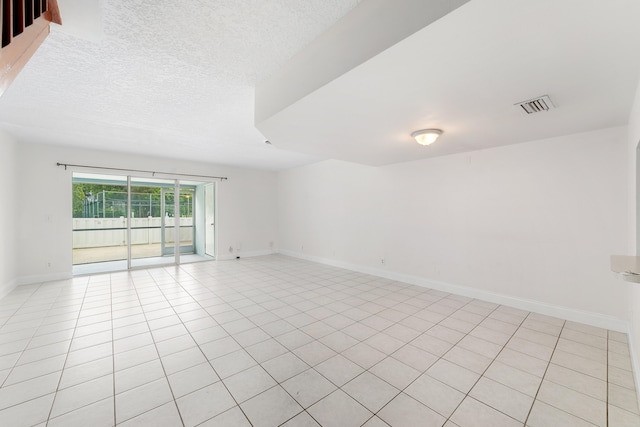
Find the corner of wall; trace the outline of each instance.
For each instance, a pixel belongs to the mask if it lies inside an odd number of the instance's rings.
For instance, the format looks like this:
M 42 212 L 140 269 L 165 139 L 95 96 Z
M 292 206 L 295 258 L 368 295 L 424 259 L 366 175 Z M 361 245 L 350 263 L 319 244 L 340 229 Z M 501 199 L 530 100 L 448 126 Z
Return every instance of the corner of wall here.
M 3 237 L 0 240 L 0 297 L 3 297 L 9 293 L 17 286 L 16 247 L 18 240 L 15 226 L 18 216 L 14 207 L 19 206 L 17 202 L 17 191 L 14 185 L 5 185 L 3 189 L 3 194 L 4 206 L 9 207 L 0 210 L 0 235 Z M 17 166 L 17 142 L 8 134 L 0 129 L 0 182 L 11 183 L 16 182 Z
M 638 242 L 639 238 L 638 221 L 638 193 L 639 189 L 638 182 L 640 175 L 638 168 L 638 146 L 640 142 L 640 79 L 635 95 L 634 102 L 630 113 L 628 125 L 628 151 L 629 155 L 628 164 L 628 195 L 629 253 L 638 255 Z M 627 332 L 629 340 L 629 344 L 633 370 L 635 379 L 636 390 L 640 390 L 640 289 L 636 286 L 629 285 L 629 328 Z

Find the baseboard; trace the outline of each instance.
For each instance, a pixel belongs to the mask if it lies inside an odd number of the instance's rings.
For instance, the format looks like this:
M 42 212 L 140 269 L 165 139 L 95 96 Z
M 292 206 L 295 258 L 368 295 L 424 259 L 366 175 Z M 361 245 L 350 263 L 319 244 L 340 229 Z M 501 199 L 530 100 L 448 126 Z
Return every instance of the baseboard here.
M 67 272 L 63 273 L 57 273 L 40 275 L 24 276 L 20 277 L 16 279 L 17 285 L 24 285 L 62 280 L 71 279 L 73 276 L 71 272 Z
M 628 321 L 611 316 L 554 305 L 538 301 L 501 294 L 488 291 L 410 275 L 323 258 L 287 250 L 278 250 L 280 254 L 367 274 L 441 291 L 469 297 L 528 311 L 542 314 L 628 334 L 629 323 Z
M 238 252 L 230 254 L 220 255 L 215 258 L 221 261 L 231 260 L 235 259 L 240 258 L 240 259 L 245 258 L 261 256 L 270 255 L 276 253 L 272 250 L 269 249 L 265 250 L 245 252 Z
M 71 273 L 56 273 L 56 274 L 25 276 L 16 278 L 8 282 L 6 286 L 0 291 L 0 299 L 5 297 L 17 287 L 23 285 L 27 285 L 47 282 L 59 280 L 63 280 L 72 278 Z

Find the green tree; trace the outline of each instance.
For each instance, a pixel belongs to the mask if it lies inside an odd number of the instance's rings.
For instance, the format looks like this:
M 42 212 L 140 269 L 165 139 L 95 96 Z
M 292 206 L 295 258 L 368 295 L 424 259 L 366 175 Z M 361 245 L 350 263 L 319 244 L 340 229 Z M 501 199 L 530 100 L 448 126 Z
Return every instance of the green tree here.
M 109 184 L 77 183 L 72 183 L 73 217 L 78 218 L 96 216 L 103 216 L 98 213 L 102 211 L 105 216 L 126 216 L 126 186 Z M 139 186 L 131 187 L 132 193 L 132 210 L 136 216 L 145 216 L 151 214 L 155 216 L 160 215 L 159 209 L 160 203 L 161 191 L 161 187 Z M 94 216 L 87 212 L 83 212 L 83 206 L 90 205 L 94 210 Z M 167 203 L 172 203 L 172 195 L 167 197 Z M 148 205 L 150 199 L 155 209 Z M 105 192 L 104 200 L 100 195 Z

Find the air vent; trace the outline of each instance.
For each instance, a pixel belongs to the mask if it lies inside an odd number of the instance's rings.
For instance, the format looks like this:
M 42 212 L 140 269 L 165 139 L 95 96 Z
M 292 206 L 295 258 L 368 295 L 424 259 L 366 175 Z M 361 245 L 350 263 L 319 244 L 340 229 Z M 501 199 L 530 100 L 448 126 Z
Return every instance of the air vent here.
M 521 107 L 527 114 L 531 114 L 549 110 L 554 108 L 554 106 L 548 95 L 545 95 L 540 97 L 525 101 L 515 104 L 517 106 Z

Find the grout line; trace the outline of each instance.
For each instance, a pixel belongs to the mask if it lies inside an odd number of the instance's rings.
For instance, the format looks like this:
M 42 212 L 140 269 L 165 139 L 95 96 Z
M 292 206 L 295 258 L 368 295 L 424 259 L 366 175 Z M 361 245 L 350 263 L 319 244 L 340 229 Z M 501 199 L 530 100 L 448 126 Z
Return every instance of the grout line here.
M 183 326 L 187 333 L 194 342 L 196 346 L 203 356 L 216 375 L 219 379 L 219 381 L 225 388 L 235 403 L 237 407 L 241 410 L 247 420 L 249 420 L 248 418 L 240 406 L 236 399 L 230 391 L 227 386 L 222 379 L 222 378 L 217 372 L 211 362 L 204 353 L 200 346 L 194 338 L 190 330 L 186 326 L 179 315 L 175 310 L 175 308 L 165 294 L 159 285 L 157 285 L 160 291 L 167 301 L 171 307 L 171 308 L 180 321 L 179 324 Z M 165 370 L 165 375 L 173 396 L 174 397 L 174 401 L 178 410 L 178 411 L 184 426 L 184 421 L 176 400 L 170 382 L 168 381 L 168 377 Z M 203 308 L 196 299 L 192 297 L 190 293 L 184 288 L 176 278 L 174 278 L 175 284 L 181 288 L 185 292 L 202 308 Z M 158 355 L 164 370 L 164 363 L 162 363 L 162 359 L 158 351 Z M 155 338 L 153 337 L 153 333 L 151 333 L 153 341 L 155 345 Z M 192 393 L 198 390 L 195 390 L 187 394 L 187 395 Z M 245 348 L 238 343 L 243 350 Z M 212 384 L 210 384 L 200 389 L 207 387 Z M 179 266 L 175 266 L 175 268 L 180 268 Z M 189 369 L 188 367 L 184 369 Z M 216 414 L 216 416 L 218 415 L 220 414 Z M 157 352 L 157 345 L 156 350 Z M 164 328 L 159 328 L 162 329 Z M 207 421 L 209 420 L 204 420 Z M 151 328 L 150 329 L 151 332 Z
M 313 370 L 323 377 L 332 384 L 337 387 L 337 390 L 340 390 L 347 394 L 350 397 L 360 404 L 360 405 L 364 407 L 356 398 L 352 396 L 345 390 L 343 390 L 344 385 L 342 386 L 338 386 L 329 379 L 325 377 L 322 373 L 316 370 L 315 367 L 311 367 Z M 382 353 L 386 355 L 385 356 L 381 361 L 373 365 L 372 367 L 377 365 L 377 364 L 390 357 L 393 358 L 392 354 L 399 350 L 407 345 L 408 345 L 420 336 L 427 332 L 425 331 L 423 332 L 413 339 L 403 344 L 401 347 L 394 351 L 390 354 Z M 394 398 L 390 399 L 389 402 L 373 414 L 372 417 L 377 415 L 377 413 L 390 403 L 396 397 L 400 394 L 408 387 L 414 382 L 430 368 L 426 368 L 421 374 L 408 385 L 397 393 Z M 396 307 L 401 304 L 406 303 L 407 300 L 411 298 L 412 297 L 408 297 L 408 298 L 402 301 L 399 301 L 395 304 L 391 306 L 387 307 L 385 305 L 385 308 L 373 314 L 370 313 L 369 316 L 366 317 L 362 319 L 361 320 L 378 315 L 379 313 L 388 309 L 393 309 L 393 307 Z M 397 321 L 387 327 L 382 329 L 383 330 L 375 330 L 377 331 L 375 335 L 382 333 L 392 327 L 399 324 L 404 320 L 415 315 L 411 314 L 408 314 L 408 315 Z M 385 382 L 391 386 L 395 389 L 399 389 L 397 387 L 389 383 L 385 380 L 379 377 L 374 373 L 370 372 L 370 367 L 369 369 L 365 369 L 363 368 L 365 367 L 359 366 L 365 370 L 346 383 L 345 385 L 352 381 L 366 372 L 368 372 Z M 451 294 L 447 294 L 447 295 L 442 296 L 438 299 L 432 301 L 427 305 L 423 307 L 421 306 L 415 308 L 421 308 L 418 311 L 424 310 L 428 307 L 437 303 L 448 297 Z M 443 319 L 439 322 L 435 324 L 428 329 L 427 330 L 431 329 L 442 322 L 447 319 L 454 313 L 462 309 L 462 308 L 470 303 L 475 300 L 472 299 L 464 305 L 458 308 L 448 316 Z M 341 355 L 342 355 L 343 352 L 359 344 L 353 344 L 355 345 L 349 347 L 341 352 L 337 353 Z M 496 306 L 493 311 L 488 314 L 484 317 L 485 319 L 492 313 L 500 306 Z M 361 321 L 355 321 L 352 325 L 356 323 L 358 323 L 362 324 Z M 414 329 L 409 327 L 402 324 L 400 325 L 410 329 Z M 458 342 L 462 340 L 468 333 L 463 336 Z M 397 362 L 405 364 L 404 363 L 394 358 L 394 360 L 399 361 Z M 426 292 L 420 293 L 422 294 L 427 293 L 431 290 L 427 290 Z M 359 341 L 359 343 L 364 343 L 366 340 Z M 329 394 L 329 395 L 335 393 L 336 389 Z M 376 298 L 376 300 L 385 297 L 383 296 L 378 297 L 380 298 Z M 358 364 L 354 362 L 347 358 L 348 360 L 357 365 Z M 383 317 L 383 319 L 387 320 L 391 321 L 390 320 Z M 438 359 L 438 360 L 442 359 L 442 355 Z M 358 306 L 354 306 L 351 308 L 355 308 Z M 364 408 L 371 412 L 368 408 Z M 350 309 L 347 309 L 343 311 L 347 311 Z M 402 312 L 406 315 L 407 313 Z M 471 313 L 474 314 L 478 314 L 476 313 Z M 434 338 L 438 338 L 436 337 L 434 336 Z M 455 344 L 451 347 L 455 346 Z M 437 363 L 437 361 L 433 363 Z M 410 367 L 414 369 L 416 368 Z M 418 403 L 422 404 L 422 402 Z M 353 320 L 352 318 L 349 319 Z M 431 323 L 433 322 L 428 322 Z M 447 328 L 450 329 L 452 328 Z M 420 331 L 415 331 L 418 332 Z M 458 332 L 460 331 L 455 331 Z M 327 396 L 323 397 L 324 398 Z
M 168 386 L 175 406 L 181 422 L 184 427 L 184 420 L 178 407 L 174 392 L 169 381 L 165 367 L 157 347 L 157 344 L 150 327 L 147 313 L 144 309 L 135 281 L 135 278 L 129 274 L 127 274 L 131 284 L 132 288 L 135 293 L 137 299 L 149 331 L 154 347 L 156 353 L 164 374 L 164 378 L 160 378 L 165 380 Z M 143 414 L 158 408 L 169 402 L 165 402 L 165 403 L 150 409 L 142 413 L 138 414 L 128 419 L 133 419 Z M 115 366 L 115 352 L 114 355 L 114 380 L 116 375 Z M 132 389 L 134 389 L 148 384 L 154 381 L 150 381 Z M 154 286 L 159 289 L 157 282 L 153 280 L 155 284 Z M 115 389 L 114 390 L 114 406 L 116 399 Z M 118 421 L 116 418 L 115 420 L 116 424 Z M 153 279 L 150 273 L 149 275 Z M 142 363 L 148 363 L 148 361 Z
M 282 385 L 282 384 L 290 379 L 291 378 L 288 378 L 282 381 L 279 381 L 270 374 L 267 370 L 262 367 L 262 364 L 257 361 L 250 353 L 246 351 L 245 347 L 241 344 L 224 328 L 224 324 L 220 324 L 218 325 L 224 329 L 227 333 L 241 348 L 243 350 L 257 363 L 257 366 L 259 366 L 275 381 L 276 385 L 265 390 L 264 390 L 256 395 L 247 400 L 249 400 L 254 398 L 274 388 L 275 387 L 280 386 L 284 391 L 286 393 L 304 410 L 302 412 L 306 412 L 308 413 L 305 408 L 302 407 L 295 399 Z M 285 354 L 290 353 L 294 356 L 301 360 L 302 362 L 306 364 L 308 368 L 301 372 L 305 372 L 310 369 L 313 369 L 310 365 L 303 360 L 298 357 L 293 351 L 298 348 L 303 347 L 301 346 L 297 347 L 294 349 L 290 349 L 287 347 L 283 345 L 283 347 L 287 349 L 287 353 L 283 353 Z M 271 337 L 268 339 L 272 339 L 279 343 L 279 341 L 273 336 L 267 332 L 263 330 L 260 326 L 251 321 L 248 317 L 243 315 L 244 318 L 248 320 L 252 323 L 259 329 L 268 334 Z M 278 335 L 279 336 L 280 336 L 293 331 L 293 330 L 297 330 L 303 333 L 305 332 L 299 329 L 301 328 L 299 328 L 294 325 L 290 325 L 295 328 L 291 331 Z M 261 304 L 257 303 L 250 298 L 251 297 L 246 297 L 242 292 L 238 292 L 239 294 L 255 303 L 256 304 L 261 306 Z M 238 406 L 243 413 L 247 419 L 249 419 L 244 412 L 244 410 L 238 404 Z M 285 318 L 275 315 L 281 319 L 275 321 L 277 321 L 282 320 L 289 324 L 289 322 L 286 322 Z M 253 366 L 250 368 L 248 368 L 239 372 L 234 374 L 235 375 L 236 375 L 247 370 L 247 369 L 251 369 Z M 300 412 L 293 416 L 295 417 L 298 416 L 301 412 Z M 268 360 L 271 360 L 276 358 L 282 356 L 282 355 L 273 358 Z M 232 305 L 232 310 L 237 311 Z M 228 302 L 224 302 L 228 304 L 234 301 L 230 301 Z M 301 291 L 297 293 L 299 294 L 304 292 L 305 291 Z M 186 289 L 185 290 L 189 295 L 191 295 Z M 311 415 L 312 414 L 308 414 L 310 415 L 312 419 L 314 419 Z M 273 310 L 268 310 L 266 311 L 270 312 Z M 224 382 L 221 378 L 222 383 L 224 384 Z M 215 318 L 213 320 L 217 322 Z M 226 323 L 231 323 L 232 321 L 228 322 Z M 299 374 L 297 374 L 292 377 L 294 377 Z M 268 361 L 264 361 L 263 363 L 267 362 Z M 316 340 L 314 337 L 314 341 Z M 239 332 L 240 333 L 244 331 Z M 280 345 L 282 345 L 281 342 Z M 320 320 L 315 320 L 318 321 Z M 269 322 L 272 323 L 274 322 Z M 254 343 L 257 344 L 259 343 Z M 226 388 L 226 383 L 225 386 Z
M 112 387 L 113 409 L 113 424 L 116 425 L 117 423 L 116 400 L 116 386 L 115 351 L 115 340 L 113 334 L 114 329 L 113 324 L 113 279 L 110 273 L 109 275 L 109 282 L 110 296 L 109 303 L 110 307 L 111 327 L 110 334 L 111 332 L 111 346 L 112 368 Z
M 523 318 L 518 326 L 511 335 L 511 336 L 504 345 L 503 344 L 501 350 L 495 355 L 489 364 L 474 383 L 464 395 L 463 399 L 458 403 L 449 416 L 445 417 L 445 425 L 450 420 L 453 415 L 462 404 L 469 396 L 469 394 L 473 389 L 480 379 L 483 378 L 484 374 L 489 368 L 497 358 L 507 345 L 508 343 L 515 334 L 520 326 L 524 323 L 525 318 Z M 482 321 L 477 323 L 476 326 L 466 333 L 464 337 L 463 337 L 440 357 L 438 361 L 443 359 L 446 354 L 465 338 L 470 335 L 471 332 L 481 325 L 482 322 L 487 319 L 501 307 L 501 305 L 496 305 L 496 306 L 490 313 L 486 315 Z M 448 384 L 442 383 L 444 384 L 451 388 L 456 389 Z M 490 407 L 493 409 L 497 411 L 502 413 L 502 411 L 498 411 L 496 408 Z M 427 368 L 423 374 L 427 372 L 429 368 Z M 438 379 L 434 378 L 429 375 L 432 378 L 438 381 L 440 381 Z M 476 299 L 471 300 L 476 302 Z M 475 338 L 480 339 L 482 338 L 479 338 L 474 336 Z M 449 362 L 452 363 L 458 365 L 454 362 Z M 474 351 L 473 351 L 471 352 L 478 353 Z M 468 368 L 463 367 L 463 368 L 468 369 Z M 493 320 L 497 320 L 499 319 L 495 319 Z M 497 331 L 495 332 L 499 332 L 501 331 Z M 434 412 L 438 412 L 436 411 L 434 410 Z M 436 361 L 434 364 L 437 363 Z M 447 319 L 442 319 L 445 320 Z M 472 350 L 467 350 L 470 351 Z
M 248 354 L 254 361 L 258 365 L 255 365 L 246 369 L 240 371 L 226 378 L 230 378 L 230 377 L 241 373 L 256 366 L 258 366 L 262 369 L 273 379 L 276 384 L 276 385 L 273 386 L 266 389 L 259 393 L 254 396 L 250 397 L 247 401 L 252 399 L 274 388 L 275 387 L 280 386 L 285 392 L 286 393 L 290 395 L 290 394 L 281 384 L 286 381 L 289 379 L 287 379 L 281 382 L 279 381 L 275 378 L 263 367 L 261 363 L 256 360 L 254 356 L 249 353 L 246 349 L 244 345 L 240 344 L 231 333 L 230 333 L 224 328 L 224 324 L 220 324 L 212 315 L 207 312 L 212 319 L 228 334 L 228 337 L 232 338 L 240 347 L 240 348 Z M 236 403 L 236 404 L 250 424 L 252 424 L 250 419 L 249 418 L 246 414 L 244 410 L 240 405 L 227 387 L 222 378 L 221 378 L 219 374 L 218 376 L 225 387 Z M 257 343 L 251 345 L 258 344 L 261 342 L 267 341 L 268 339 L 272 339 L 279 343 L 272 335 L 265 331 L 258 325 L 257 325 L 253 322 L 246 316 L 242 315 L 242 313 L 240 313 L 243 317 L 243 318 L 248 320 L 250 322 L 258 329 L 266 333 L 271 337 Z M 181 286 L 185 291 L 188 294 L 198 303 L 202 309 L 206 311 L 205 307 L 204 307 L 199 303 L 197 299 L 193 297 L 189 291 L 184 288 L 185 287 L 181 285 Z M 217 375 L 217 372 L 211 363 L 211 362 L 203 352 L 203 354 L 205 358 L 209 363 L 216 373 Z M 289 354 L 290 353 L 297 357 L 294 352 L 287 347 L 283 345 L 283 347 L 287 349 Z M 245 294 L 239 293 L 245 298 L 247 298 L 256 304 L 262 306 L 258 303 L 255 303 L 252 299 L 245 296 L 243 295 Z M 200 281 L 194 278 L 201 286 L 203 286 L 208 289 L 205 285 L 200 283 Z M 191 332 L 185 325 L 185 327 L 191 336 Z M 231 311 L 238 311 L 232 306 L 232 310 L 228 310 Z M 298 405 L 302 408 L 303 408 L 303 412 L 306 411 L 298 402 Z M 274 359 L 281 356 L 283 356 L 282 355 L 280 355 L 268 360 Z M 229 302 L 234 302 L 232 301 L 226 302 L 225 300 L 225 304 L 229 304 Z M 293 416 L 295 417 L 300 414 L 300 412 Z M 185 273 L 190 275 L 189 276 L 193 277 L 192 275 L 187 272 Z M 297 403 L 297 400 L 291 396 L 296 402 Z M 229 321 L 231 322 L 227 322 L 225 323 L 230 323 L 235 321 Z M 198 346 L 199 349 L 200 345 L 196 343 Z M 262 362 L 263 363 L 267 362 L 269 360 Z M 285 320 L 282 318 L 280 318 L 280 320 Z M 237 333 L 240 333 L 245 331 L 241 331 Z M 219 357 L 223 357 L 226 355 L 223 355 Z M 302 362 L 306 364 L 303 359 Z M 308 364 L 306 365 L 310 368 L 311 368 Z M 270 312 L 272 311 L 268 310 L 266 311 Z M 224 337 L 220 339 L 227 338 L 225 337 Z M 232 351 L 231 353 L 227 353 L 229 354 L 233 353 Z M 280 345 L 282 345 L 281 342 Z M 241 319 L 236 319 L 239 320 Z M 213 340 L 216 341 L 218 340 Z M 304 372 L 307 370 L 303 371 Z
M 608 427 L 609 425 L 609 369 L 609 331 L 607 331 L 607 336 L 606 363 L 606 400 L 605 404 L 606 418 L 606 426 Z
M 0 384 L 0 388 L 4 387 L 7 381 L 17 366 L 24 353 L 29 350 L 29 346 L 35 337 L 37 332 L 43 324 L 48 314 L 52 309 L 60 294 L 61 289 L 58 289 L 55 297 L 47 310 L 45 315 L 40 319 L 37 327 L 33 328 L 33 331 L 28 339 L 27 343 L 23 346 L 22 350 L 10 353 L 13 354 L 20 352 L 20 355 L 12 365 L 9 373 L 6 377 Z M 39 284 L 27 298 L 5 322 L 2 327 L 8 325 L 10 320 L 20 311 L 40 288 L 42 288 L 43 284 Z M 21 330 L 8 332 L 6 333 L 17 332 Z M 15 340 L 14 342 L 23 340 Z
M 4 322 L 0 327 L 3 327 L 8 324 L 10 320 L 14 317 L 19 310 L 27 304 L 27 303 L 37 292 L 43 285 L 43 283 L 39 283 L 24 300 L 19 305 L 11 315 L 6 318 Z M 18 289 L 14 288 L 14 290 L 7 295 L 6 295 L 1 299 L 4 299 L 10 297 L 12 293 L 13 293 Z
M 82 311 L 82 307 L 84 306 L 90 284 L 90 278 L 86 284 L 81 305 L 76 320 L 76 325 L 72 334 L 69 344 L 69 349 L 67 352 L 61 373 L 54 393 L 55 393 L 52 403 L 47 416 L 46 423 L 48 425 L 51 418 L 52 413 L 56 400 L 62 379 L 64 375 L 65 368 L 69 357 L 71 347 L 76 330 Z
M 345 281 L 350 281 L 351 274 L 336 274 L 341 269 L 332 269 L 328 272 L 327 269 L 314 269 L 315 274 L 310 274 L 306 267 L 312 266 L 312 263 L 299 263 L 300 268 L 291 269 L 291 266 L 278 265 L 274 266 L 282 268 L 274 268 L 273 263 L 261 262 L 250 262 L 241 269 L 225 269 L 227 270 L 218 269 L 217 264 L 215 271 L 208 271 L 214 269 L 204 268 L 198 271 L 194 268 L 183 269 L 183 266 L 171 267 L 154 268 L 152 272 L 147 273 L 146 277 L 152 278 L 149 283 L 144 282 L 144 288 L 149 289 L 153 288 L 153 292 L 159 292 L 169 306 L 173 313 L 166 315 L 168 316 L 177 315 L 179 322 L 186 329 L 187 333 L 194 341 L 196 346 L 202 353 L 201 345 L 194 339 L 191 331 L 186 327 L 185 323 L 206 318 L 212 318 L 224 331 L 228 333 L 224 325 L 219 323 L 207 309 L 215 306 L 224 304 L 230 308 L 228 311 L 221 312 L 220 314 L 233 311 L 238 313 L 242 316 L 241 319 L 247 319 L 258 329 L 267 333 L 272 341 L 278 342 L 276 337 L 281 335 L 274 336 L 262 328 L 272 322 L 259 325 L 252 321 L 250 317 L 259 315 L 260 313 L 245 315 L 241 310 L 249 306 L 244 305 L 237 307 L 234 302 L 246 299 L 260 307 L 265 308 L 261 305 L 273 301 L 277 301 L 277 298 L 264 301 L 264 296 L 270 293 L 284 293 L 289 294 L 279 298 L 286 298 L 289 296 L 297 296 L 303 299 L 286 305 L 283 307 L 292 307 L 301 312 L 283 318 L 279 316 L 277 321 L 283 321 L 288 324 L 291 324 L 285 319 L 306 312 L 304 309 L 300 310 L 295 306 L 308 301 L 313 302 L 313 298 L 321 297 L 325 302 L 317 307 L 326 307 L 334 303 L 339 301 L 329 296 L 332 292 L 320 292 L 320 290 L 326 290 L 330 289 L 334 293 L 339 293 L 342 299 L 349 300 L 348 307 L 330 316 L 319 319 L 314 317 L 313 323 L 303 325 L 299 327 L 291 325 L 295 330 L 305 333 L 302 329 L 313 324 L 321 322 L 328 325 L 325 320 L 331 317 L 338 315 L 344 316 L 344 313 L 353 309 L 359 309 L 368 314 L 359 320 L 355 320 L 351 317 L 345 316 L 354 322 L 348 326 L 358 324 L 366 326 L 362 321 L 372 317 L 377 316 L 383 311 L 395 309 L 402 304 L 408 304 L 419 310 L 415 311 L 410 314 L 405 311 L 400 310 L 405 316 L 398 320 L 393 320 L 380 316 L 382 318 L 391 322 L 391 324 L 381 330 L 374 328 L 375 332 L 374 336 L 384 332 L 387 336 L 387 330 L 399 324 L 413 330 L 413 328 L 405 325 L 401 322 L 414 316 L 420 311 L 445 299 L 454 294 L 438 293 L 431 293 L 434 296 L 439 298 L 434 300 L 422 300 L 430 303 L 425 306 L 414 306 L 406 302 L 421 294 L 429 294 L 431 289 L 421 288 L 426 290 L 418 294 L 414 294 L 408 291 L 415 287 L 411 285 L 399 286 L 392 281 L 379 281 L 373 276 L 359 274 L 354 276 L 359 280 L 345 284 Z M 183 298 L 179 295 L 183 292 L 187 294 L 199 307 L 207 313 L 207 315 L 196 319 L 189 320 L 185 322 L 181 315 L 195 310 L 188 310 L 178 314 L 177 307 L 191 303 L 179 304 L 174 306 L 172 301 Z M 427 331 L 435 326 L 440 324 L 462 310 L 474 301 L 483 301 L 469 298 L 464 306 L 454 307 L 445 304 L 445 306 L 455 310 L 426 330 L 416 331 L 421 333 L 418 336 L 407 342 L 401 340 L 403 343 L 401 347 L 388 354 L 383 352 L 385 357 L 382 360 L 392 357 L 396 360 L 393 356 L 397 351 L 405 347 Z M 114 328 L 113 307 L 115 277 L 109 274 L 110 300 L 111 327 L 112 341 L 111 339 L 112 349 L 113 370 L 114 386 L 114 418 L 115 416 L 115 346 L 113 332 Z M 502 306 L 498 305 L 490 312 L 484 315 L 471 311 L 467 311 L 471 314 L 485 317 L 474 325 L 474 327 L 463 335 L 457 343 L 452 345 L 443 355 L 438 357 L 437 361 L 442 359 L 463 339 L 468 336 L 485 320 Z M 143 308 L 137 286 L 132 282 L 134 291 L 144 318 L 147 327 L 151 336 L 159 359 L 162 360 L 158 351 L 157 344 L 150 327 L 147 313 Z M 212 297 L 219 299 L 221 303 L 206 308 L 201 304 L 199 298 L 206 293 L 200 291 L 205 291 L 210 293 Z M 383 309 L 373 313 L 370 311 L 359 308 L 366 304 L 375 304 L 375 302 L 386 298 L 395 304 L 378 305 Z M 85 288 L 83 299 L 80 310 L 76 319 L 76 327 L 72 335 L 72 342 L 75 337 L 77 326 L 79 322 L 83 307 L 88 306 L 87 300 L 91 282 L 89 281 Z M 520 328 L 524 328 L 523 323 L 531 313 L 529 313 L 521 322 L 512 334 L 510 339 L 503 345 L 501 350 L 491 361 L 485 371 L 490 367 Z M 369 337 L 361 340 L 345 333 L 343 327 L 337 330 L 356 340 L 356 344 L 336 353 L 344 356 L 343 353 L 354 346 L 364 343 Z M 361 293 L 367 291 L 374 293 L 374 291 L 381 291 L 391 285 L 393 289 L 385 292 L 375 292 L 376 298 L 366 299 L 361 297 Z M 184 283 L 185 281 L 181 276 L 181 272 L 185 274 L 194 280 L 194 282 Z M 300 279 L 304 280 L 302 287 L 298 287 L 295 282 Z M 264 341 L 252 344 L 248 346 L 240 345 L 241 350 L 246 351 L 246 348 Z M 287 353 L 291 353 L 297 357 L 294 351 L 301 346 L 291 350 L 287 347 Z M 408 387 L 417 380 L 414 379 L 409 385 L 401 390 L 398 394 L 402 393 Z M 399 295 L 403 295 L 402 299 L 393 298 L 394 293 Z M 262 366 L 251 354 L 247 352 L 254 360 L 258 366 Z M 319 340 L 324 337 L 316 338 L 312 335 L 313 341 L 323 342 Z M 419 378 L 431 367 L 428 367 L 415 379 Z M 286 380 L 280 382 L 274 379 L 276 384 L 281 386 Z M 204 357 L 215 372 L 215 370 L 208 359 L 203 353 Z M 242 410 L 233 396 L 227 389 L 237 406 Z M 235 342 L 239 344 L 232 334 L 228 334 Z M 173 396 L 174 404 L 176 403 L 170 383 L 169 386 Z M 455 316 L 454 319 L 464 322 L 468 320 L 459 319 Z M 162 364 L 166 380 L 168 381 L 168 377 Z M 267 280 L 259 280 L 259 278 L 267 276 Z M 547 370 L 551 362 L 549 358 L 547 362 Z M 27 301 L 36 291 L 23 302 L 23 306 Z M 559 334 L 556 341 L 556 348 L 560 338 Z M 365 372 L 369 372 L 369 369 L 365 369 L 363 373 L 359 374 L 356 378 Z M 166 281 L 166 277 L 171 277 L 172 281 Z M 214 283 L 211 285 L 207 285 L 208 280 Z M 162 316 L 157 319 L 151 320 L 160 320 L 166 316 Z M 227 283 L 228 278 L 232 279 L 231 283 Z M 530 343 L 538 344 L 533 341 L 526 340 Z M 50 415 L 53 408 L 54 401 L 49 413 Z M 256 272 L 255 266 L 261 267 Z M 62 373 L 58 383 L 59 389 Z M 225 288 L 232 290 L 226 293 Z M 311 416 L 306 409 L 302 410 Z M 301 411 L 293 417 L 301 415 Z M 588 333 L 578 330 L 576 331 L 587 334 Z M 307 364 L 310 369 L 316 369 Z M 179 291 L 172 289 L 174 287 L 178 288 Z M 266 312 L 273 312 L 268 308 Z M 483 373 L 476 382 L 483 377 Z M 222 384 L 226 387 L 226 384 L 221 380 Z M 67 354 L 67 359 L 70 352 L 70 348 Z M 537 397 L 537 393 L 534 399 L 534 404 Z M 179 417 L 182 417 L 178 408 Z M 353 286 L 350 288 L 345 288 L 345 286 Z M 271 390 L 274 386 L 264 391 Z M 158 408 L 153 408 L 145 413 Z M 128 280 L 132 280 L 130 274 Z M 401 292 L 407 289 L 407 293 Z M 152 313 L 157 310 L 153 310 L 148 313 Z M 534 332 L 545 333 L 536 330 Z M 474 337 L 478 339 L 483 340 L 483 338 Z M 476 353 L 474 350 L 466 350 Z M 460 366 L 456 362 L 450 362 Z M 542 383 L 538 387 L 538 393 Z M 503 321 L 499 319 L 494 319 L 497 321 Z M 142 415 L 137 413 L 136 417 Z M 158 271 L 160 274 L 153 274 Z M 94 335 L 92 333 L 85 336 Z M 245 371 L 243 370 L 233 375 Z M 417 369 L 418 373 L 422 370 Z M 336 388 L 342 390 L 342 387 Z M 121 318 L 129 317 L 128 315 Z M 327 298 L 331 300 L 327 302 Z M 94 310 L 93 306 L 90 310 Z M 246 263 L 246 260 L 241 260 Z M 61 293 L 59 288 L 58 293 Z M 49 310 L 53 309 L 50 306 Z M 121 327 L 128 327 L 126 325 Z M 459 332 L 455 329 L 449 328 Z M 89 405 L 97 403 L 94 402 Z M 530 414 L 532 406 L 529 411 Z M 465 398 L 469 393 L 468 391 Z M 393 400 L 392 398 L 388 403 Z M 555 346 L 553 351 L 555 352 Z M 352 362 L 349 358 L 346 358 Z
M 551 361 L 556 350 L 559 342 L 562 337 L 562 333 L 564 330 L 567 322 L 565 319 L 563 326 L 561 330 L 555 347 L 546 369 L 544 375 L 536 393 L 535 399 L 534 400 L 534 404 L 538 400 L 537 397 L 547 374 L 548 369 L 552 362 Z M 589 423 L 593 423 L 586 419 L 574 414 L 570 413 L 563 409 L 546 402 L 541 402 L 553 407 L 556 409 L 569 415 Z M 585 394 L 564 385 L 559 384 L 562 387 L 568 388 L 573 391 L 584 395 Z M 531 406 L 529 413 L 527 417 L 527 422 L 531 412 L 532 408 Z M 573 371 L 585 375 L 590 376 L 590 375 L 582 373 L 578 371 Z M 586 395 L 584 396 L 590 397 L 594 399 L 599 400 L 591 396 Z M 608 380 L 606 384 L 608 390 Z M 546 380 L 548 381 L 557 384 L 550 380 Z M 571 330 L 570 327 L 566 329 Z M 606 403 L 605 401 L 605 406 L 607 406 Z M 569 367 L 565 369 L 570 369 Z
M 550 357 L 540 382 L 532 403 L 525 419 L 525 425 L 526 425 L 531 414 L 533 407 L 538 399 L 538 395 L 545 379 L 548 369 L 551 364 L 551 361 L 556 350 L 561 336 L 566 324 L 566 321 L 564 321 L 561 329 L 556 340 L 556 343 L 553 349 L 553 351 Z

